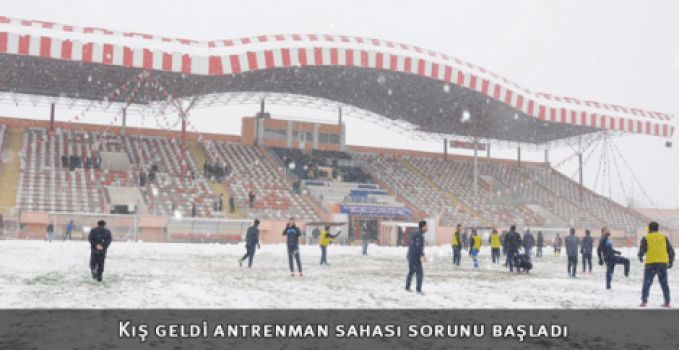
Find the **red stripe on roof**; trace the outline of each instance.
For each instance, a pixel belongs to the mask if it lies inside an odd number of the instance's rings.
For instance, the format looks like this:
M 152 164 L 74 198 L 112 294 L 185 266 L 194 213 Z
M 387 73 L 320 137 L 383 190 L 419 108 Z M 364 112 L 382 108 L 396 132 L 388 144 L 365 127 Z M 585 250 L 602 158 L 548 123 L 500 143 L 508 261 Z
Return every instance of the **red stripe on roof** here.
M 322 49 L 318 47 L 314 48 L 314 57 L 315 65 L 322 65 L 324 64 L 323 60 L 323 56 Z
M 377 69 L 383 69 L 384 67 L 384 63 L 383 65 L 384 59 L 384 54 L 380 52 L 376 53 L 376 64 L 375 64 Z
M 19 37 L 19 42 L 18 53 L 20 54 L 27 55 L 29 54 L 30 40 L 30 36 L 28 35 L 23 35 Z
M 40 57 L 42 57 L 49 58 L 51 53 L 51 41 L 52 39 L 48 37 L 42 36 L 40 40 Z
M 289 49 L 286 48 L 281 50 L 282 63 L 284 67 L 289 67 L 291 66 L 291 62 L 290 53 Z
M 163 56 L 163 58 L 162 69 L 166 71 L 172 71 L 172 63 L 173 57 L 172 55 L 168 53 L 164 53 Z
M 92 62 L 93 54 L 93 43 L 87 43 L 82 46 L 82 60 L 85 62 Z
M 153 67 L 153 53 L 148 49 L 144 49 L 143 52 L 143 68 L 146 69 L 152 69 Z
M 248 69 L 252 71 L 252 70 L 256 70 L 258 69 L 257 58 L 256 60 L 256 55 L 254 52 L 248 51 L 246 55 L 247 57 L 247 59 Z
M 113 45 L 109 44 L 104 44 L 103 49 L 102 63 L 105 64 L 113 64 Z
M 270 69 L 275 67 L 273 52 L 272 50 L 267 50 L 264 52 L 265 56 L 265 64 L 267 69 Z
M 211 75 L 219 75 L 223 74 L 223 68 L 221 58 L 220 56 L 214 56 L 214 55 L 209 57 L 209 62 L 208 73 Z
M 191 73 L 192 61 L 191 57 L 189 55 L 185 54 L 183 55 L 182 56 L 182 65 L 181 72 L 185 74 L 189 74 Z
M 69 40 L 63 40 L 61 46 L 61 59 L 70 60 L 72 57 L 72 42 Z
M 230 55 L 229 60 L 230 60 L 231 68 L 233 74 L 237 74 L 241 72 L 240 62 L 239 57 L 238 55 Z
M 8 34 L 9 33 L 4 32 L 0 32 L 0 51 L 1 53 L 5 53 L 7 52 Z

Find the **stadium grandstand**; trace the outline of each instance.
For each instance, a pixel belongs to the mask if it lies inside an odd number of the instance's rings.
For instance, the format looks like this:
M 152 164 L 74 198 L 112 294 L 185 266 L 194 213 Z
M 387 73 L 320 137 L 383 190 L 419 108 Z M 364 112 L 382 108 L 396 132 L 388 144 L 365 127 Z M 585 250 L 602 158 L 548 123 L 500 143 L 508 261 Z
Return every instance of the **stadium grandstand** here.
M 609 225 L 618 239 L 636 237 L 643 229 L 649 211 L 634 211 L 583 186 L 582 166 L 601 134 L 640 134 L 666 141 L 674 134 L 671 114 L 532 91 L 486 69 L 454 57 L 411 45 L 376 39 L 341 35 L 287 34 L 205 42 L 0 16 L 0 100 L 44 106 L 49 121 L 0 117 L 0 144 L 3 156 L 0 199 L 5 237 L 40 238 L 49 222 L 61 229 L 72 219 L 80 227 L 90 227 L 97 217 L 108 217 L 116 237 L 154 241 L 240 241 L 244 226 L 254 217 L 262 220 L 263 242 L 278 242 L 287 217 L 295 216 L 307 230 L 326 223 L 347 225 L 346 244 L 372 238 L 382 244 L 399 244 L 388 227 L 426 218 L 434 222 L 429 243 L 445 243 L 456 223 L 479 228 L 506 227 L 512 224 L 559 233 L 569 227 L 584 229 Z M 433 153 L 347 145 L 344 116 L 371 117 L 443 142 L 443 153 Z M 259 111 L 243 118 L 241 135 L 220 135 L 190 130 L 190 110 L 237 102 L 260 103 Z M 337 123 L 277 119 L 266 112 L 266 103 L 288 103 L 337 110 Z M 106 111 L 118 110 L 121 118 L 110 125 L 55 121 L 56 105 Z M 548 161 L 548 150 L 563 141 L 579 145 L 572 156 L 579 161 L 580 181 L 575 181 Z M 127 113 L 177 114 L 181 130 L 133 128 L 126 125 Z M 517 160 L 493 159 L 490 146 L 499 144 L 517 147 Z M 545 148 L 545 162 L 521 161 L 521 146 Z M 452 154 L 454 147 L 475 151 L 473 157 Z

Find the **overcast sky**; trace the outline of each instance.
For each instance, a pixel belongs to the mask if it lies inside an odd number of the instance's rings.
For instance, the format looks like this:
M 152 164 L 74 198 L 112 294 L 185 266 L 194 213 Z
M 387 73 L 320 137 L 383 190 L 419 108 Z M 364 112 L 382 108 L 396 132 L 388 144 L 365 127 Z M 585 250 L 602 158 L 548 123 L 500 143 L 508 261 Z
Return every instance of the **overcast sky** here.
M 28 19 L 38 19 L 82 26 L 96 26 L 112 29 L 207 40 L 280 33 L 328 33 L 373 37 L 409 43 L 456 56 L 505 76 L 532 90 L 666 112 L 679 115 L 679 18 L 679 1 L 579 0 L 548 1 L 540 0 L 510 1 L 437 1 L 351 0 L 333 1 L 303 0 L 269 1 L 243 0 L 239 1 L 119 0 L 113 2 L 66 0 L 4 0 L 0 15 Z M 642 185 L 635 188 L 635 198 L 645 206 L 679 208 L 679 138 L 675 135 L 673 149 L 664 148 L 664 140 L 648 137 L 628 136 L 615 138 L 615 142 Z M 376 127 L 360 120 L 348 119 L 348 143 L 441 151 L 441 144 L 409 139 L 405 136 L 385 131 L 375 138 Z M 194 126 L 200 130 L 236 133 L 240 132 L 239 117 L 253 112 L 253 106 L 234 106 L 194 111 L 191 116 Z M 273 106 L 269 109 L 275 117 L 290 115 L 329 120 L 333 117 L 330 113 Z M 611 182 L 615 198 L 622 200 L 621 178 L 629 195 L 632 176 L 620 163 L 621 175 L 614 171 L 604 180 Z M 0 114 L 44 118 L 48 111 L 0 104 Z M 611 158 L 594 154 L 586 165 L 586 185 L 593 186 L 599 164 Z M 112 117 L 88 114 L 80 119 L 85 122 L 105 122 Z M 551 161 L 556 162 L 569 155 L 567 148 L 553 153 Z M 59 119 L 68 120 L 79 111 L 59 111 Z M 561 169 L 569 176 L 573 173 L 575 164 L 567 164 Z M 502 150 L 496 156 L 513 157 L 516 151 Z M 540 160 L 542 152 L 533 152 L 525 156 Z M 131 115 L 131 124 L 141 124 L 142 120 Z M 144 119 L 144 126 L 155 126 L 155 122 Z M 642 195 L 642 189 L 647 192 L 652 201 Z

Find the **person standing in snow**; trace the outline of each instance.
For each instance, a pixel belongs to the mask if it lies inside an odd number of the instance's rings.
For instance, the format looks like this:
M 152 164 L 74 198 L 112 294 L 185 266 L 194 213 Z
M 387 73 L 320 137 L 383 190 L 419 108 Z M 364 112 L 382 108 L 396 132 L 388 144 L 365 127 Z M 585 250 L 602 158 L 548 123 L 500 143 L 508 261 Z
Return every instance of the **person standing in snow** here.
M 303 275 L 299 249 L 299 237 L 301 236 L 301 232 L 295 223 L 295 220 L 292 216 L 284 229 L 283 234 L 286 238 L 289 266 L 291 276 L 295 276 L 293 261 L 293 259 L 296 261 L 300 278 Z
M 406 291 L 411 291 L 410 287 L 413 276 L 416 275 L 416 290 L 418 294 L 422 294 L 423 274 L 423 269 L 422 265 L 423 261 L 426 261 L 426 257 L 424 251 L 424 235 L 427 231 L 427 225 L 426 221 L 419 221 L 418 226 L 419 230 L 411 235 L 407 253 L 407 257 L 409 269 L 406 279 L 406 285 L 405 287 Z
M 51 223 L 49 223 L 47 227 L 46 234 L 46 240 L 51 243 L 54 235 L 54 225 Z
M 566 251 L 568 259 L 568 273 L 570 277 L 576 277 L 577 268 L 578 252 L 578 247 L 580 244 L 578 237 L 575 236 L 575 229 L 571 227 L 569 236 L 565 238 Z
M 562 239 L 558 233 L 557 233 L 555 239 L 554 237 L 553 243 L 554 255 L 558 257 L 560 255 L 562 243 Z
M 105 221 L 101 220 L 97 222 L 97 227 L 91 230 L 88 236 L 88 240 L 91 248 L 90 267 L 92 278 L 100 282 L 102 282 L 103 273 L 107 250 L 112 240 L 112 236 L 110 230 L 107 229 Z
M 501 240 L 499 235 L 497 229 L 493 229 L 490 236 L 489 241 L 491 248 L 492 263 L 499 263 L 500 261 Z
M 473 258 L 473 264 L 475 269 L 478 269 L 479 265 L 478 262 L 478 255 L 480 251 L 482 243 L 482 241 L 481 236 L 477 233 L 476 229 L 473 229 L 470 238 L 470 253 Z
M 538 231 L 537 238 L 537 242 L 536 257 L 542 257 L 542 252 L 544 244 L 544 239 L 543 235 L 541 231 Z
M 506 256 L 506 252 L 505 241 L 506 236 L 508 232 L 509 231 L 503 230 L 500 236 L 500 240 L 502 247 L 502 252 L 503 256 Z M 507 266 L 506 262 L 505 264 L 505 268 Z
M 624 267 L 624 273 L 625 277 L 629 277 L 630 264 L 630 260 L 621 256 L 621 252 L 614 249 L 610 237 L 611 233 L 607 226 L 601 229 L 602 235 L 597 251 L 600 265 L 606 264 L 606 289 L 611 289 L 612 276 L 616 265 L 621 263 Z
M 646 307 L 651 286 L 656 273 L 658 278 L 663 293 L 664 301 L 663 307 L 670 308 L 670 290 L 667 277 L 667 269 L 672 269 L 675 253 L 670 241 L 666 236 L 659 232 L 659 226 L 657 222 L 653 221 L 648 225 L 648 234 L 643 237 L 641 241 L 638 256 L 640 262 L 644 262 L 644 255 L 646 255 L 642 293 L 642 301 L 641 306 Z
M 73 220 L 69 220 L 71 221 L 67 224 L 63 239 L 65 242 L 67 238 L 67 236 L 69 241 L 70 241 L 72 236 L 72 231 L 73 231 L 75 227 L 74 222 Z
M 321 249 L 321 258 L 320 265 L 324 265 L 329 266 L 327 259 L 327 247 L 331 244 L 333 239 L 337 237 L 342 232 L 340 231 L 334 235 L 330 234 L 330 226 L 326 225 L 323 231 L 321 231 L 320 236 L 319 245 Z
M 453 266 L 460 266 L 461 256 L 461 252 L 462 244 L 460 232 L 461 230 L 461 224 L 458 223 L 454 232 L 451 239 L 451 243 L 453 255 Z
M 509 266 L 510 272 L 513 272 L 514 268 L 514 257 L 518 254 L 522 241 L 521 237 L 516 231 L 516 225 L 511 225 L 510 229 L 505 237 L 505 241 L 503 246 L 506 248 L 507 256 L 507 263 Z M 518 272 L 518 266 L 517 269 Z
M 523 237 L 523 241 L 522 242 L 525 254 L 530 257 L 532 254 L 532 249 L 535 244 L 535 240 L 533 235 L 532 234 L 529 229 L 527 229 Z
M 246 253 L 243 257 L 238 260 L 239 265 L 242 266 L 243 261 L 248 258 L 248 268 L 251 268 L 255 252 L 257 248 L 260 248 L 259 237 L 259 227 L 260 221 L 257 219 L 255 219 L 253 225 L 254 226 L 249 227 L 246 234 Z
M 363 222 L 361 233 L 363 239 L 362 240 L 362 252 L 363 256 L 367 256 L 368 254 L 368 248 L 370 240 L 370 234 L 367 222 Z
M 585 237 L 583 238 L 580 251 L 581 251 L 583 263 L 583 273 L 587 272 L 587 266 L 590 274 L 592 271 L 592 260 L 593 242 L 593 238 L 591 237 L 591 233 L 588 228 L 585 232 Z

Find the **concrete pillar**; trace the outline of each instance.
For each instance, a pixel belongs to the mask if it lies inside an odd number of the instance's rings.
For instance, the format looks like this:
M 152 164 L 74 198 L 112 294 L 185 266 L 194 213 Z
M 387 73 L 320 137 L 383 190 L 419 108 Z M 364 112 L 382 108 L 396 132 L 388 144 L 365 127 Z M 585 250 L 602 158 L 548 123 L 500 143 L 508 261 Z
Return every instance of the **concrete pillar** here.
M 318 138 L 320 126 L 320 124 L 316 123 L 313 124 L 312 141 L 312 149 L 318 149 Z
M 50 125 L 49 130 L 52 131 L 54 130 L 55 114 L 55 103 L 51 103 L 50 106 Z
M 122 123 L 121 134 L 124 135 L 125 135 L 126 131 L 126 119 L 127 115 L 126 112 L 126 108 L 123 108 L 122 111 Z
M 519 145 L 517 148 L 517 156 L 518 166 L 520 169 L 521 165 L 521 148 Z
M 185 143 L 186 139 L 186 135 L 187 119 L 186 114 L 182 113 L 181 120 L 182 118 L 181 131 L 181 139 L 182 143 Z
M 341 124 L 340 133 L 340 150 L 342 151 L 346 151 L 346 136 L 345 125 L 343 124 Z

